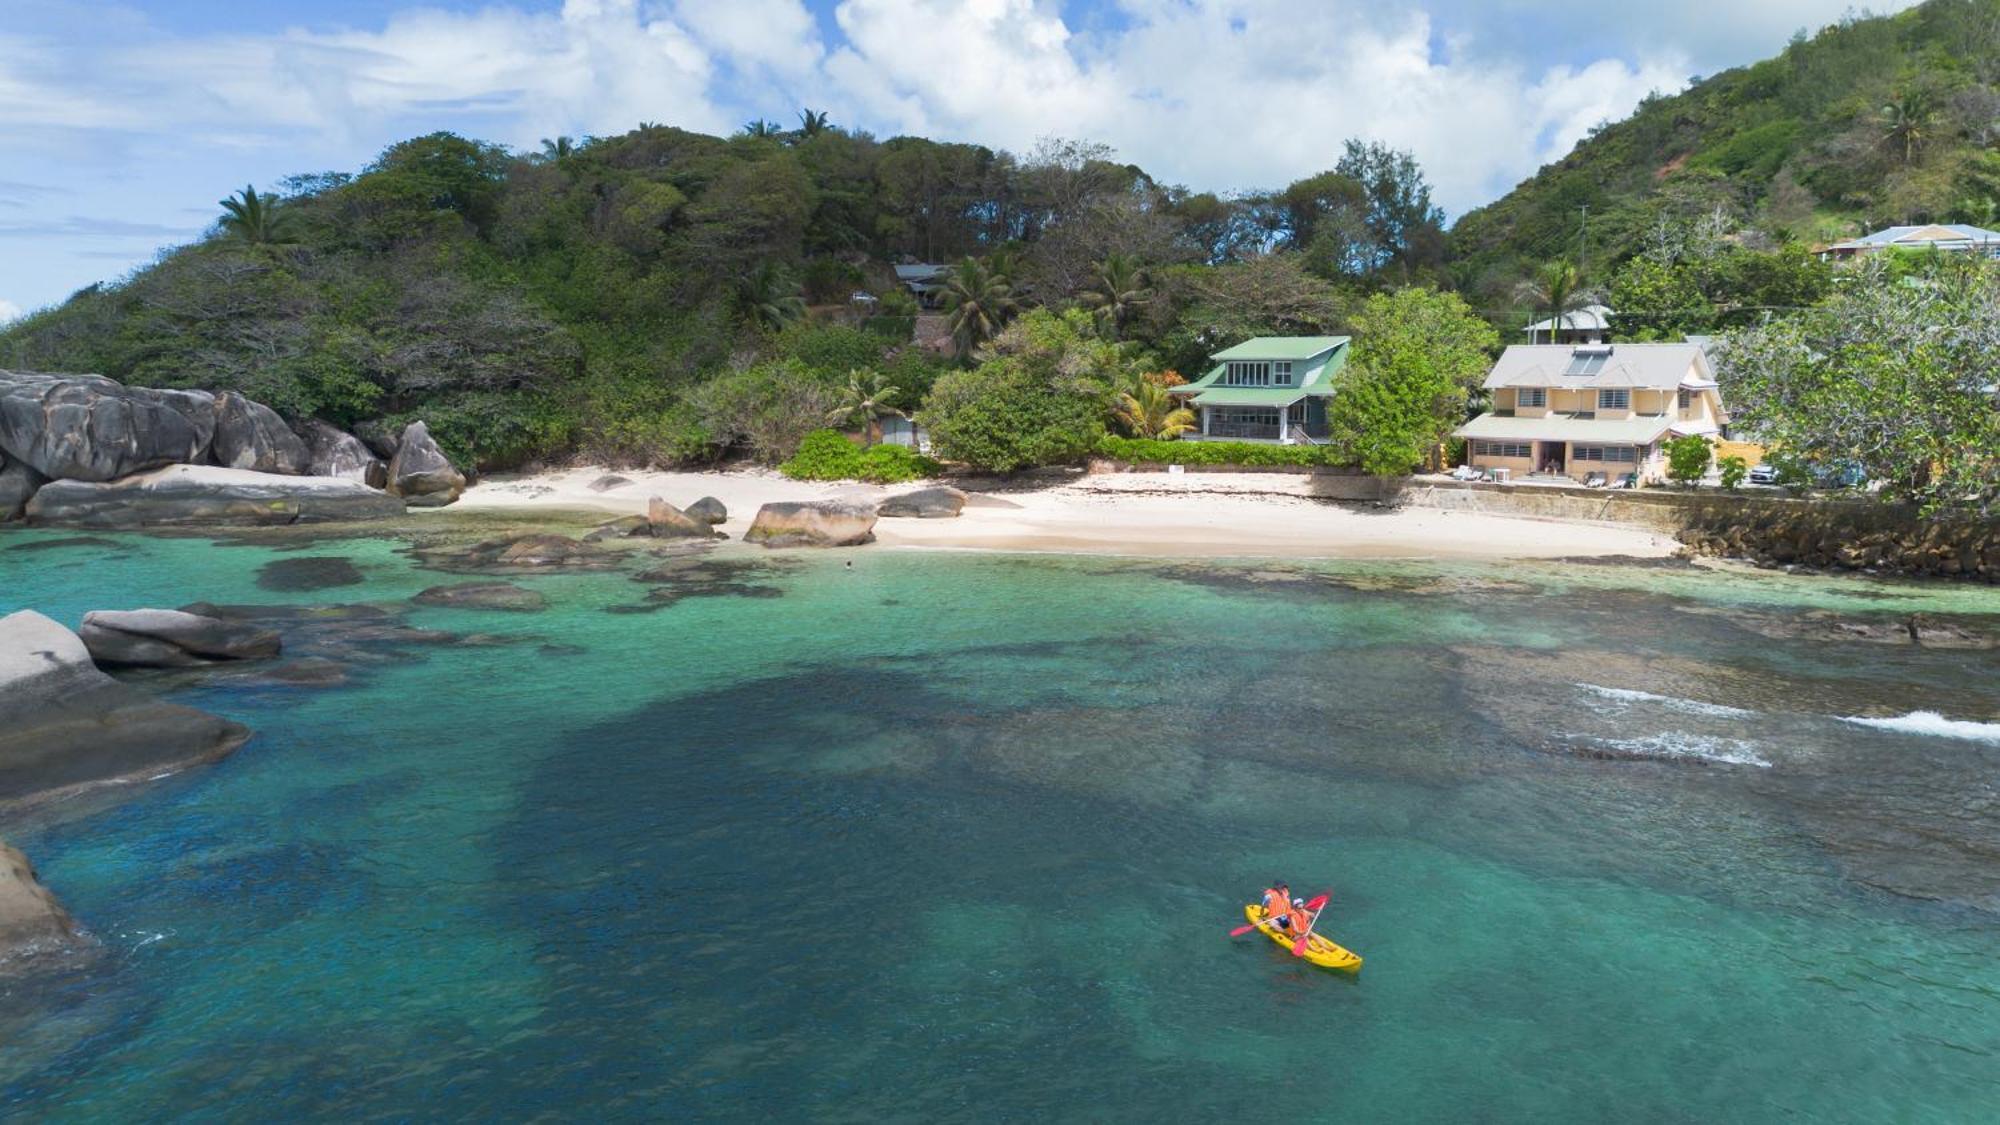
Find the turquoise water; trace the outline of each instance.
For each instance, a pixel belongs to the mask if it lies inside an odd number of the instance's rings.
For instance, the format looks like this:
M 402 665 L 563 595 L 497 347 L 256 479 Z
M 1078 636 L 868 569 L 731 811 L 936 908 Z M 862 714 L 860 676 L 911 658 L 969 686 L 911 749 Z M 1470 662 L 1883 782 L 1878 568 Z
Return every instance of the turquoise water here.
M 2000 629 L 2000 594 L 1975 588 L 1599 566 L 1173 564 L 867 550 L 723 576 L 738 585 L 637 614 L 648 590 L 624 573 L 523 578 L 552 604 L 540 615 L 416 608 L 406 622 L 489 642 L 371 648 L 334 687 L 230 680 L 160 685 L 258 730 L 243 752 L 85 816 L 5 827 L 109 954 L 91 971 L 0 996 L 0 1113 L 40 1120 L 413 1118 L 1220 1119 L 1257 1106 L 1314 1120 L 1983 1121 L 2000 1101 L 2000 653 L 1824 640 L 1819 613 L 1876 618 L 1922 610 Z M 362 582 L 300 593 L 259 586 L 260 567 L 300 553 L 160 538 L 10 553 L 0 536 L 0 610 L 30 605 L 72 624 L 89 608 L 210 602 L 371 602 L 391 606 L 440 581 L 384 541 L 316 543 L 304 553 L 352 559 Z M 1368 959 L 1358 980 L 1312 971 L 1261 938 L 1228 940 L 1244 901 L 1274 877 L 1334 894 L 1325 929 Z

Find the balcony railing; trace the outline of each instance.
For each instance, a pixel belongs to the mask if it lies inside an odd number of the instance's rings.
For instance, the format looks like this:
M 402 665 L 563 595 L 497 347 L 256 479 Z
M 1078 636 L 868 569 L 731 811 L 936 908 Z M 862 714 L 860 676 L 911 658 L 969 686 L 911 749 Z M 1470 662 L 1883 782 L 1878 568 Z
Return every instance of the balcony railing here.
M 1188 437 L 1204 437 L 1210 440 L 1257 440 L 1276 441 L 1280 437 L 1278 424 L 1211 422 L 1206 434 L 1189 434 Z M 1295 423 L 1288 427 L 1288 435 L 1295 439 L 1302 437 L 1324 439 L 1328 434 L 1328 427 L 1323 424 L 1310 425 Z

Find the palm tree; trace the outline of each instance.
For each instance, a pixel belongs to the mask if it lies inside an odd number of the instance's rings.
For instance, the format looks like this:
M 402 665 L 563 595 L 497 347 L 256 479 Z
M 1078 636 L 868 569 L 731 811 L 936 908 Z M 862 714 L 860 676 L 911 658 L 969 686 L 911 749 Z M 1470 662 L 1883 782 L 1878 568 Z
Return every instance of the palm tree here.
M 271 196 L 258 194 L 253 186 L 246 186 L 242 191 L 218 202 L 225 212 L 218 223 L 225 235 L 253 245 L 276 245 L 294 241 L 292 215 L 284 211 L 278 200 Z
M 738 311 L 760 329 L 775 331 L 803 317 L 807 309 L 791 276 L 774 262 L 767 260 L 752 272 L 739 278 L 734 285 L 734 297 Z
M 884 417 L 908 417 L 906 413 L 892 405 L 900 391 L 883 372 L 871 369 L 855 369 L 850 371 L 848 383 L 837 406 L 828 412 L 827 419 L 830 424 L 839 425 L 850 423 L 858 417 L 866 429 L 866 444 L 871 446 L 881 440 L 880 419 Z
M 564 134 L 553 139 L 545 138 L 541 140 L 541 149 L 538 159 L 545 163 L 559 163 L 566 160 L 575 154 L 576 148 L 574 139 Z
M 811 138 L 816 136 L 830 128 L 830 121 L 827 112 L 802 109 L 799 114 L 801 122 L 799 133 L 804 138 Z
M 1884 132 L 1881 143 L 1899 153 L 1902 163 L 1907 166 L 1913 162 L 1918 151 L 1930 138 L 1932 122 L 1936 116 L 1932 96 L 1924 89 L 1911 89 L 1898 92 L 1892 101 L 1881 108 Z
M 1536 311 L 1547 309 L 1550 313 L 1550 328 L 1548 342 L 1554 343 L 1568 316 L 1586 298 L 1580 287 L 1578 271 L 1574 263 L 1566 259 L 1558 259 L 1547 264 L 1536 277 L 1522 283 L 1520 290 L 1521 297 L 1531 302 Z
M 952 270 L 943 288 L 949 326 L 957 354 L 963 358 L 999 331 L 1019 308 L 1010 284 L 1006 278 L 983 267 L 976 259 L 968 257 Z
M 741 135 L 756 138 L 767 138 L 779 136 L 782 130 L 777 123 L 760 119 L 755 119 L 745 124 L 741 131 Z
M 1133 437 L 1151 439 L 1168 439 L 1196 429 L 1199 423 L 1193 411 L 1181 405 L 1165 387 L 1142 377 L 1134 381 L 1128 389 L 1120 392 L 1115 410 L 1116 419 Z
M 1100 263 L 1080 295 L 1082 305 L 1093 311 L 1101 327 L 1108 328 L 1112 340 L 1120 337 L 1129 318 L 1141 306 L 1150 301 L 1153 295 L 1146 272 L 1130 257 L 1113 251 Z

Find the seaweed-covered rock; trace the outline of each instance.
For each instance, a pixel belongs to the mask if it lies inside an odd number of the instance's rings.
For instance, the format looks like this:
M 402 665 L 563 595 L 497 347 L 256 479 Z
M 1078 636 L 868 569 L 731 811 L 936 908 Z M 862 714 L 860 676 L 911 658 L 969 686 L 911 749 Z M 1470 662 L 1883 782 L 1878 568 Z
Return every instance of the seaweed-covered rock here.
M 0 450 L 49 479 L 100 482 L 175 463 L 196 463 L 206 460 L 216 431 L 216 401 L 208 393 L 127 387 L 103 376 L 0 371 Z
M 279 633 L 254 626 L 175 610 L 143 609 L 124 611 L 93 611 L 85 615 L 78 634 L 96 663 L 159 667 L 180 667 L 215 661 L 271 658 L 278 655 L 282 646 Z
M 848 501 L 769 502 L 761 506 L 744 540 L 770 547 L 812 546 L 823 547 L 861 545 L 872 541 L 877 512 L 873 505 Z
M 504 582 L 479 583 L 475 582 L 428 588 L 410 599 L 418 605 L 449 608 L 498 610 L 522 612 L 540 611 L 546 608 L 546 599 L 541 593 Z
M 714 527 L 725 523 L 728 517 L 726 508 L 720 500 L 712 496 L 704 496 L 685 509 L 686 514 L 691 518 Z
M 306 472 L 311 459 L 306 445 L 274 410 L 234 392 L 224 392 L 215 398 L 216 421 L 211 453 L 214 462 L 225 467 L 286 475 L 299 475 Z
M 920 489 L 890 497 L 881 503 L 878 513 L 885 518 L 957 518 L 966 504 L 967 494 L 959 489 L 945 486 Z
M 429 434 L 426 423 L 419 421 L 408 424 L 401 434 L 394 457 L 388 468 L 389 490 L 413 506 L 424 507 L 442 506 L 455 502 L 466 486 L 466 478 L 450 462 Z
M 403 501 L 354 481 L 331 478 L 286 476 L 210 466 L 175 465 L 103 483 L 59 479 L 40 488 L 26 505 L 26 518 L 30 524 L 103 528 L 264 525 L 378 519 L 404 514 Z

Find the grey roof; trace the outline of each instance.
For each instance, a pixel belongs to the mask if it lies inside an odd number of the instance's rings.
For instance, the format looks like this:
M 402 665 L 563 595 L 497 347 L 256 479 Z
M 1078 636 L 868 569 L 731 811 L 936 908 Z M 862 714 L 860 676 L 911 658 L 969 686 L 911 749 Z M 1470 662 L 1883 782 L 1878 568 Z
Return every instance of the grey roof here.
M 1665 415 L 1641 415 L 1616 419 L 1581 418 L 1567 414 L 1552 414 L 1542 417 L 1513 417 L 1485 414 L 1456 429 L 1456 436 L 1485 440 L 1530 440 L 1584 442 L 1627 445 L 1644 445 L 1653 443 L 1670 431 L 1683 434 L 1715 432 L 1714 427 L 1691 423 L 1682 423 Z
M 1873 249 L 1897 245 L 1915 247 L 1935 245 L 1941 249 L 1966 249 L 1976 245 L 1988 247 L 2000 246 L 2000 232 L 1966 224 L 1926 224 L 1888 227 L 1857 238 L 1830 246 L 1828 250 L 1852 250 Z
M 1626 387 L 1670 389 L 1707 382 L 1713 378 L 1702 347 L 1688 343 L 1598 345 L 1514 345 L 1507 347 L 1483 383 L 1486 390 L 1507 387 L 1604 388 Z M 1601 356 L 1603 363 L 1590 363 L 1593 373 L 1576 375 L 1566 374 L 1580 357 Z
M 1563 313 L 1561 331 L 1606 331 L 1609 327 L 1609 322 L 1616 314 L 1612 309 L 1601 304 L 1592 304 Z M 1550 331 L 1555 318 L 1551 316 L 1529 325 L 1524 331 L 1531 333 Z
M 905 283 L 926 283 L 941 282 L 953 267 L 947 264 L 900 264 L 893 267 L 898 280 Z

